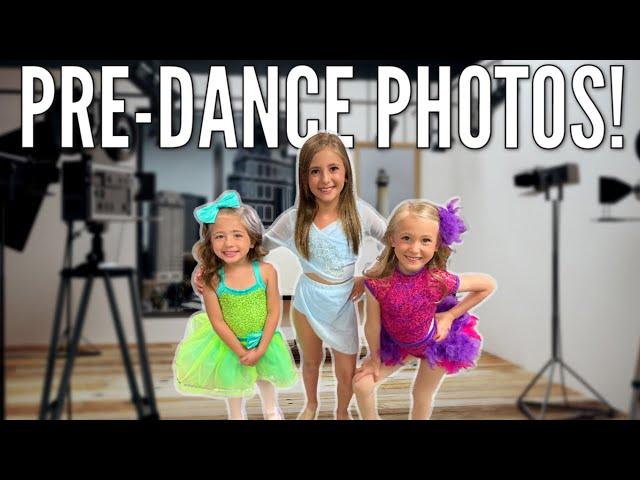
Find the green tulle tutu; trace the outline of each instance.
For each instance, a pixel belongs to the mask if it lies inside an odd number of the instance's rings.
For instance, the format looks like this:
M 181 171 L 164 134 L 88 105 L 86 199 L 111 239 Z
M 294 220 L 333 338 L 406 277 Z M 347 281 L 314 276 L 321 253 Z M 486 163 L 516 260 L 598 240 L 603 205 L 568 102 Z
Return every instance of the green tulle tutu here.
M 266 380 L 281 388 L 291 387 L 297 380 L 297 374 L 288 345 L 280 333 L 276 331 L 266 351 L 255 366 L 246 366 L 241 364 L 238 357 L 214 331 L 205 312 L 201 312 L 192 316 L 189 321 L 185 335 L 177 349 L 173 364 L 175 387 L 180 393 L 191 395 L 202 395 L 216 398 L 252 396 L 255 392 L 255 384 L 257 380 Z M 243 345 L 251 347 L 245 339 L 241 338 Z

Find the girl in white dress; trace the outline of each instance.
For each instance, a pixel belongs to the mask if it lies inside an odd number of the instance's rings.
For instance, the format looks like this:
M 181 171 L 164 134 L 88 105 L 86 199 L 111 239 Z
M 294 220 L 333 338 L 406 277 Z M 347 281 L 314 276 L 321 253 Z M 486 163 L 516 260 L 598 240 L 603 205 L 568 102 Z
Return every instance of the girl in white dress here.
M 337 384 L 336 419 L 349 419 L 348 410 L 353 391 L 351 383 L 355 371 L 357 354 L 359 350 L 358 327 L 355 303 L 364 293 L 363 276 L 354 270 L 366 236 L 382 241 L 387 222 L 373 207 L 356 197 L 353 170 L 346 150 L 338 135 L 321 131 L 307 140 L 298 154 L 298 194 L 295 206 L 282 213 L 266 233 L 264 243 L 267 251 L 279 245 L 290 249 L 299 259 L 303 272 L 298 281 L 293 298 L 293 317 L 298 345 L 301 352 L 302 373 L 308 402 L 298 419 L 315 419 L 318 411 L 318 396 L 317 389 L 320 367 L 324 357 L 323 342 L 331 349 Z

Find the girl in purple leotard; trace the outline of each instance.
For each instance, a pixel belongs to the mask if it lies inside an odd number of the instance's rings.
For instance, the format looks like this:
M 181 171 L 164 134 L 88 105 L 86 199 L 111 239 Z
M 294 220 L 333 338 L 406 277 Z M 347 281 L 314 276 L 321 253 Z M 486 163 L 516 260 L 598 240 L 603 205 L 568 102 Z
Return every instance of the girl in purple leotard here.
M 420 200 L 406 201 L 397 207 L 391 216 L 384 239 L 386 247 L 378 261 L 366 274 L 367 314 L 365 333 L 370 352 L 354 377 L 354 386 L 361 417 L 365 419 L 378 419 L 376 403 L 376 387 L 387 377 L 399 369 L 410 359 L 419 359 L 420 363 L 413 386 L 411 419 L 428 419 L 431 413 L 433 400 L 445 375 L 456 373 L 462 369 L 473 367 L 480 353 L 482 340 L 475 328 L 477 318 L 467 311 L 481 302 L 495 290 L 495 282 L 490 276 L 481 274 L 456 275 L 445 270 L 452 244 L 461 242 L 460 236 L 466 229 L 456 206 L 457 198 L 442 207 Z M 456 297 L 456 292 L 470 292 L 459 303 Z

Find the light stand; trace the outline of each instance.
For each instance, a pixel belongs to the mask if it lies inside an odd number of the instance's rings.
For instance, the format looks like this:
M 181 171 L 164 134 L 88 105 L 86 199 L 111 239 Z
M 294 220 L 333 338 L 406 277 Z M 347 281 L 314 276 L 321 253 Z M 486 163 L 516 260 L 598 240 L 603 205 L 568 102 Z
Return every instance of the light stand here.
M 518 408 L 530 419 L 543 419 L 548 408 L 577 412 L 575 415 L 564 419 L 580 419 L 593 418 L 598 415 L 604 415 L 608 417 L 614 417 L 615 411 L 604 398 L 563 361 L 561 354 L 559 319 L 558 244 L 559 208 L 563 197 L 563 183 L 557 183 L 558 193 L 557 198 L 551 200 L 552 204 L 552 340 L 551 344 L 552 350 L 552 356 L 532 380 L 519 397 L 517 401 Z M 567 399 L 564 374 L 564 369 L 603 403 L 608 407 L 604 409 L 598 408 L 585 408 L 570 404 Z M 544 373 L 550 367 L 550 371 L 544 402 L 526 401 L 525 397 Z M 564 403 L 549 403 L 549 398 L 556 365 L 559 365 L 559 369 Z M 546 183 L 541 187 L 545 193 L 545 200 L 550 201 L 550 195 L 549 191 L 552 185 Z M 540 408 L 540 416 L 536 418 L 530 408 L 534 406 Z
M 136 272 L 132 267 L 109 267 L 102 265 L 104 258 L 102 246 L 102 234 L 104 227 L 103 223 L 91 222 L 86 224 L 93 235 L 92 248 L 87 257 L 87 262 L 74 268 L 66 268 L 62 269 L 53 326 L 39 416 L 40 419 L 59 419 L 67 391 L 88 305 L 93 282 L 96 277 L 103 277 L 126 373 L 134 404 L 139 419 L 158 419 L 159 415 L 157 410 L 144 338 L 140 301 L 138 294 Z M 61 317 L 66 292 L 70 287 L 72 278 L 84 278 L 85 280 L 65 364 L 55 400 L 49 404 L 50 394 L 55 367 L 56 353 L 60 332 Z M 135 330 L 144 390 L 144 396 L 140 395 L 128 349 L 111 281 L 111 277 L 125 277 L 128 281 L 132 304 Z
M 599 177 L 599 202 L 603 207 L 603 215 L 596 221 L 603 222 L 633 222 L 640 221 L 639 217 L 612 217 L 610 214 L 610 206 L 618 202 L 628 195 L 634 193 L 637 199 L 640 200 L 640 183 L 632 185 L 613 177 Z M 630 411 L 630 420 L 639 419 L 640 413 L 640 348 L 639 348 L 634 378 L 631 383 L 632 391 L 632 395 Z M 640 158 L 640 133 L 636 140 L 636 152 Z

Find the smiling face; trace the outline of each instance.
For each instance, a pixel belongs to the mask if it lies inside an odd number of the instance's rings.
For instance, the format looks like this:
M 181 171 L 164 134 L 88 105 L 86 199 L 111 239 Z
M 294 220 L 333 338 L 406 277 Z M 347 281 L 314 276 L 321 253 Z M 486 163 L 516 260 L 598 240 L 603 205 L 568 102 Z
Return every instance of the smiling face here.
M 247 255 L 254 246 L 247 229 L 238 215 L 233 213 L 228 213 L 221 211 L 212 226 L 211 239 L 211 244 L 215 255 L 227 264 L 235 264 L 247 261 Z
M 411 214 L 409 214 L 397 223 L 397 226 L 394 231 L 390 236 L 390 245 L 394 249 L 395 255 L 398 260 L 398 266 L 401 271 L 406 274 L 418 273 L 433 257 L 438 245 L 438 239 L 439 225 L 437 221 Z
M 309 188 L 316 201 L 328 205 L 338 204 L 340 194 L 344 188 L 346 179 L 346 172 L 344 163 L 341 157 L 330 148 L 324 148 L 314 155 L 310 162 L 308 174 L 308 182 Z

